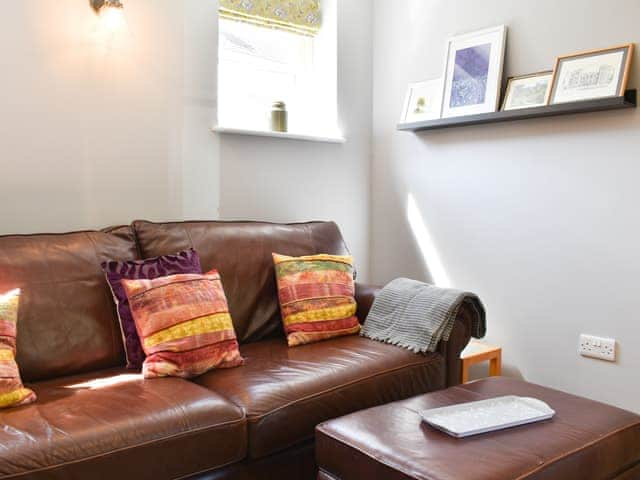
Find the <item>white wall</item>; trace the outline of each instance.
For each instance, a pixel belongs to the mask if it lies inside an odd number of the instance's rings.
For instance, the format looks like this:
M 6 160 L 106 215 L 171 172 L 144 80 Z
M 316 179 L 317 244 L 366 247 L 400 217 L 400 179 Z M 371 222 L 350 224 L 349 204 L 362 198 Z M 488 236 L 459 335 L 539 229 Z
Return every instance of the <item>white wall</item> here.
M 382 282 L 399 275 L 428 279 L 437 259 L 453 285 L 479 292 L 489 311 L 489 340 L 504 345 L 505 360 L 512 374 L 640 411 L 637 377 L 640 353 L 633 343 L 640 331 L 633 300 L 638 287 L 640 229 L 635 208 L 640 199 L 636 185 L 639 122 L 637 112 L 611 112 L 417 134 L 395 132 L 407 82 L 441 75 L 446 36 L 502 23 L 509 25 L 506 75 L 549 69 L 556 54 L 638 40 L 636 24 L 640 6 L 635 0 L 620 0 L 614 9 L 604 3 L 578 1 L 525 3 L 499 0 L 445 2 L 433 0 L 375 0 L 372 20 L 365 0 L 340 1 L 339 27 L 339 113 L 347 144 L 338 145 L 214 135 L 216 97 L 216 2 L 208 0 L 125 0 L 131 35 L 127 49 L 107 54 L 91 38 L 92 13 L 84 0 L 3 2 L 0 20 L 0 112 L 0 233 L 68 230 L 128 222 L 134 218 L 249 218 L 282 221 L 332 218 L 339 223 L 357 259 L 361 278 Z M 617 365 L 577 357 L 575 352 L 580 331 L 615 337 L 621 342 Z M 423 234 L 417 238 L 406 216 L 411 194 L 438 255 L 424 258 L 420 247 L 430 247 Z M 370 176 L 372 94 L 373 98 L 373 162 Z M 367 270 L 371 213 L 371 276 Z
M 340 224 L 365 278 L 368 261 L 368 201 L 371 107 L 371 15 L 368 8 L 362 18 L 357 7 L 369 3 L 365 0 L 344 2 L 341 14 L 339 46 L 340 117 L 348 142 L 343 146 L 243 137 L 222 137 L 210 131 L 216 120 L 217 1 L 213 0 L 124 0 L 130 34 L 117 49 L 106 52 L 104 44 L 94 38 L 95 17 L 86 0 L 49 2 L 42 0 L 3 1 L 0 19 L 0 112 L 0 233 L 21 233 L 93 228 L 144 218 L 152 220 L 226 217 L 287 221 L 331 218 Z
M 414 135 L 395 131 L 407 83 L 441 75 L 447 36 L 505 23 L 509 28 L 505 75 L 523 74 L 551 68 L 556 55 L 638 41 L 637 19 L 640 15 L 640 2 L 621 0 L 614 5 L 584 0 L 516 2 L 510 0 L 406 1 L 375 0 L 374 17 L 373 159 L 372 182 L 372 277 L 380 283 L 402 274 L 429 280 L 431 267 L 438 261 L 454 286 L 475 291 L 484 299 L 488 313 L 488 339 L 504 347 L 503 355 L 510 374 L 640 411 L 640 387 L 638 382 L 640 323 L 635 301 L 640 284 L 640 224 L 638 218 L 640 163 L 638 159 L 640 118 L 636 111 L 619 111 L 454 129 Z M 615 364 L 579 357 L 576 352 L 579 332 L 616 337 L 619 342 L 619 361 Z M 417 237 L 407 219 L 407 201 L 412 194 L 422 219 L 413 221 L 426 227 L 438 257 L 423 258 L 419 244 L 429 246 L 423 234 Z M 631 86 L 636 86 L 637 67 L 632 71 Z
M 141 217 L 159 220 L 193 215 L 216 216 L 218 204 L 217 142 L 207 129 L 214 120 L 216 32 L 211 2 L 204 0 L 177 2 L 170 0 L 128 0 L 125 4 L 130 33 L 115 50 L 108 51 L 95 35 L 95 16 L 86 0 L 68 0 L 61 2 L 23 0 L 19 2 L 3 2 L 0 20 L 1 103 L 0 156 L 2 164 L 0 214 L 2 232 L 58 231 L 123 223 Z
M 371 8 L 366 8 L 370 0 L 349 0 L 338 3 L 338 111 L 340 127 L 347 141 L 343 144 L 312 143 L 301 141 L 284 142 L 279 139 L 226 135 L 221 137 L 221 215 L 225 218 L 256 218 L 275 221 L 292 221 L 312 219 L 328 219 L 337 221 L 355 258 L 360 280 L 368 279 L 369 241 L 369 172 L 371 153 Z

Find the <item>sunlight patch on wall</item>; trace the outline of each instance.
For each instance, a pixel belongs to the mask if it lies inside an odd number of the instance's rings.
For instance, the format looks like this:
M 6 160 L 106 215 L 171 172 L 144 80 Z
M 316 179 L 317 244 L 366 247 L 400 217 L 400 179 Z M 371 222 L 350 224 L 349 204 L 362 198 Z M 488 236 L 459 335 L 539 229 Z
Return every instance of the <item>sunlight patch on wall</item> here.
M 450 287 L 451 283 L 435 244 L 413 195 L 409 192 L 407 200 L 407 218 L 414 237 L 419 247 L 426 266 L 435 284 L 441 287 Z

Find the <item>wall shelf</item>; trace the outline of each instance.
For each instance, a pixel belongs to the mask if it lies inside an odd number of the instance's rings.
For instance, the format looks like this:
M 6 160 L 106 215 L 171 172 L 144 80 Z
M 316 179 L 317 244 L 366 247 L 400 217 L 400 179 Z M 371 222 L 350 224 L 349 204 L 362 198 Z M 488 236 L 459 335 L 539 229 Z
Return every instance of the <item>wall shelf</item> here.
M 293 132 L 280 132 L 261 130 L 237 128 L 231 127 L 215 126 L 211 129 L 218 134 L 227 134 L 264 137 L 293 140 L 340 144 L 347 142 L 341 134 L 327 135 L 304 134 Z
M 626 91 L 624 96 L 619 96 L 537 107 L 524 109 L 505 111 L 447 118 L 408 123 L 399 123 L 397 129 L 401 131 L 411 131 L 415 132 L 483 124 L 522 120 L 528 119 L 599 111 L 632 108 L 637 108 L 636 89 Z

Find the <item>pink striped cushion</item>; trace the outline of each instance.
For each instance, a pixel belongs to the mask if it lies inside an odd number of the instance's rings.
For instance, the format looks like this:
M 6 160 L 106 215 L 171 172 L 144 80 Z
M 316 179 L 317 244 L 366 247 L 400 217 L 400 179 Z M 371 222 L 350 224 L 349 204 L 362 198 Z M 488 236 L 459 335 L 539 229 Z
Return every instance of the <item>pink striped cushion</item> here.
M 29 404 L 37 399 L 33 391 L 23 386 L 20 376 L 18 366 L 15 360 L 17 327 L 18 309 L 20 290 L 14 290 L 0 296 L 0 408 L 5 408 Z
M 273 253 L 280 306 L 285 331 L 289 346 L 297 346 L 345 335 L 357 334 L 361 329 L 356 313 L 357 306 L 354 296 L 353 261 L 350 256 L 329 255 L 325 254 L 297 257 L 291 257 Z
M 143 374 L 146 379 L 166 376 L 193 377 L 215 368 L 235 367 L 243 363 L 220 277 L 216 269 L 204 274 L 177 274 L 153 279 L 121 280 L 128 298 L 131 310 L 146 358 L 143 364 Z

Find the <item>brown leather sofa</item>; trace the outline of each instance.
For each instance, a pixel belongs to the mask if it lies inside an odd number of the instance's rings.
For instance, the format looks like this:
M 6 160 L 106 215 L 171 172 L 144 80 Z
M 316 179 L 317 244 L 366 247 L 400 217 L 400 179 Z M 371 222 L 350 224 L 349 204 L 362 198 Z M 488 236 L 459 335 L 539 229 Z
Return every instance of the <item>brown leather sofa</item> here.
M 320 422 L 352 412 L 458 383 L 459 353 L 469 340 L 471 312 L 462 309 L 450 341 L 441 345 L 438 353 L 418 355 L 403 349 L 354 336 L 288 349 L 282 330 L 271 257 L 272 252 L 294 255 L 321 253 L 344 254 L 348 250 L 334 222 L 315 222 L 289 225 L 249 222 L 179 222 L 162 224 L 138 221 L 129 226 L 63 234 L 11 235 L 0 237 L 0 293 L 20 286 L 22 291 L 18 329 L 18 360 L 24 380 L 38 393 L 36 404 L 0 412 L 0 479 L 155 479 L 198 478 L 207 479 L 316 478 L 313 448 L 314 427 Z M 136 259 L 172 253 L 191 247 L 199 251 L 204 269 L 217 268 L 221 274 L 246 365 L 233 369 L 213 371 L 191 381 L 175 378 L 143 380 L 138 372 L 126 371 L 120 331 L 111 295 L 99 264 L 106 259 Z M 358 315 L 364 321 L 377 289 L 357 283 Z

